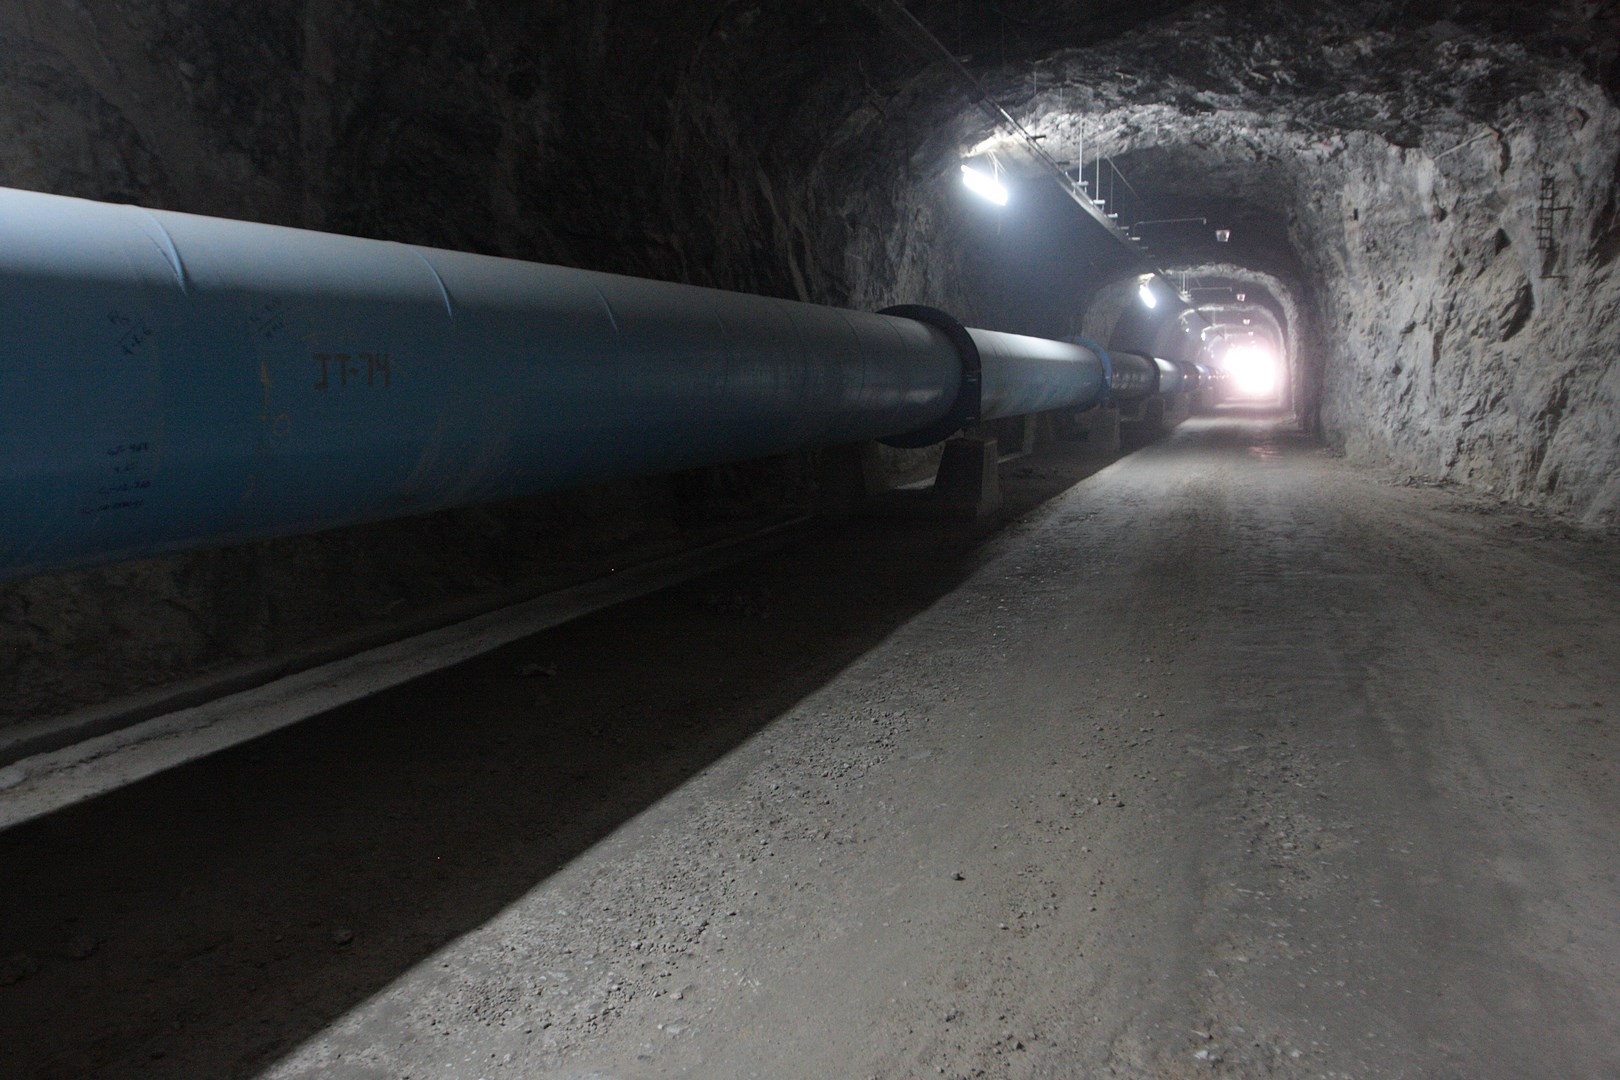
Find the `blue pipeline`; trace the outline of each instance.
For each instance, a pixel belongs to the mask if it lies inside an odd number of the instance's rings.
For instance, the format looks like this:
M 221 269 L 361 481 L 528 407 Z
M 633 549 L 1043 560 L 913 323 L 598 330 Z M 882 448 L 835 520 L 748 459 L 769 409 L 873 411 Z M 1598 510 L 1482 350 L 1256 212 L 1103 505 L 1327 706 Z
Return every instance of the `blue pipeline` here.
M 946 332 L 917 320 L 440 250 L 0 188 L 0 579 L 191 548 L 307 532 L 599 482 L 919 431 L 948 418 L 963 382 L 964 360 Z M 969 329 L 982 363 L 981 419 L 1094 404 L 1107 390 L 1100 359 L 1082 346 Z
M 1068 343 L 1078 346 L 1097 355 L 1101 363 L 1104 386 L 1109 393 L 1104 396 L 1111 396 L 1115 381 L 1113 360 L 1109 352 L 1099 343 L 1089 338 L 1078 336 L 1072 336 L 1064 339 Z
M 1184 371 L 1176 362 L 1156 356 L 1151 358 L 1159 370 L 1158 393 L 1165 396 L 1181 393 L 1186 389 L 1186 380 Z
M 1109 382 L 1111 398 L 1119 402 L 1130 403 L 1159 393 L 1160 369 L 1152 359 L 1138 354 L 1116 349 L 1109 353 Z

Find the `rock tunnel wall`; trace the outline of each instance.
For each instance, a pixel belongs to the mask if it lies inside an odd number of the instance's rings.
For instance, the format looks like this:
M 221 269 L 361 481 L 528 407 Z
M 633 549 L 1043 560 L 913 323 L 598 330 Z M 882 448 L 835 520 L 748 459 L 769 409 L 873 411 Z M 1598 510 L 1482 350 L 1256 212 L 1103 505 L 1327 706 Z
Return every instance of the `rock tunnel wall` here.
M 1324 210 L 1323 276 L 1331 283 L 1332 349 L 1325 366 L 1321 416 L 1328 436 L 1358 457 L 1386 457 L 1420 475 L 1454 480 L 1600 522 L 1620 517 L 1620 338 L 1616 337 L 1620 284 L 1612 262 L 1620 235 L 1614 231 L 1616 147 L 1620 142 L 1620 116 L 1592 88 L 1569 84 L 1524 105 L 1523 112 L 1448 155 L 1354 139 L 1345 146 L 1345 182 Z
M 1235 229 L 1230 259 L 1285 282 L 1300 306 L 1298 386 L 1303 417 L 1356 459 L 1474 486 L 1596 523 L 1620 517 L 1620 341 L 1615 335 L 1620 239 L 1620 117 L 1615 106 L 1618 17 L 1612 6 L 1482 4 L 1230 4 L 1200 4 L 1099 47 L 1057 54 L 1043 65 L 1045 90 L 1031 93 L 1027 76 L 999 84 L 1031 126 L 1062 144 L 1078 113 L 1094 149 L 1112 156 L 1150 199 L 1141 216 L 1204 214 Z M 1162 265 L 1207 266 L 1215 249 L 1162 242 L 1156 253 Z

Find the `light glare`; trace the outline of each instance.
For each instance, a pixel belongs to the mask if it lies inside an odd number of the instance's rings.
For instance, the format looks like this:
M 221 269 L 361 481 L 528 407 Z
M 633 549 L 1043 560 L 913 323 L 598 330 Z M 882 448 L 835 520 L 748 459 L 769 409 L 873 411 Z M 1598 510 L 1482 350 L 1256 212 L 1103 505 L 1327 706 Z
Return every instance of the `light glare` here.
M 1271 350 L 1261 345 L 1244 344 L 1231 347 L 1224 356 L 1223 365 L 1231 378 L 1235 392 L 1244 397 L 1261 398 L 1274 396 L 1278 388 L 1279 375 L 1277 358 Z
M 1143 281 L 1139 287 L 1139 297 L 1142 303 L 1150 309 L 1156 308 L 1158 302 L 1156 296 L 1152 290 L 1151 283 L 1147 281 Z
M 964 185 L 971 191 L 999 206 L 1006 206 L 1009 200 L 1009 194 L 1006 188 L 993 177 L 966 164 L 961 165 Z

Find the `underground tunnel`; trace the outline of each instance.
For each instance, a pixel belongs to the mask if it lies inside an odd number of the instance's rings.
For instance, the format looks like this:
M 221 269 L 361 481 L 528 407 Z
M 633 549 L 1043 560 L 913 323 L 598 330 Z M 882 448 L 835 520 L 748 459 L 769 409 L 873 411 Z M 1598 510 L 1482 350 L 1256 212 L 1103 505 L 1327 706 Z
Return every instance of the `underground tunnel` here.
M 0 11 L 0 860 L 13 884 L 0 910 L 0 1074 L 24 1076 L 1612 1076 L 1617 990 L 1612 724 L 1620 649 L 1620 377 L 1613 329 L 1620 297 L 1620 16 L 1610 4 L 1419 0 L 1324 3 L 1083 0 L 421 4 L 22 0 Z

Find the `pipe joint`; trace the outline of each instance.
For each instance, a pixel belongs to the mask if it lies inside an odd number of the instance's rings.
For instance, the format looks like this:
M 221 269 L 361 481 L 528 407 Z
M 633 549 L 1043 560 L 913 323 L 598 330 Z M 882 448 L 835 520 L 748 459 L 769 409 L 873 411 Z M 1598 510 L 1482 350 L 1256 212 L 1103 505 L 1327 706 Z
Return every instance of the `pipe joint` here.
M 883 444 L 900 449 L 918 449 L 940 442 L 962 429 L 979 423 L 982 406 L 982 362 L 979 349 L 965 326 L 944 311 L 925 305 L 898 305 L 881 310 L 878 314 L 911 319 L 940 330 L 956 350 L 963 367 L 958 392 L 948 413 L 936 422 L 913 432 L 882 438 Z

